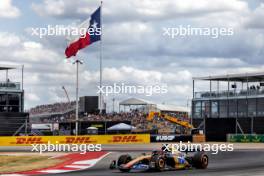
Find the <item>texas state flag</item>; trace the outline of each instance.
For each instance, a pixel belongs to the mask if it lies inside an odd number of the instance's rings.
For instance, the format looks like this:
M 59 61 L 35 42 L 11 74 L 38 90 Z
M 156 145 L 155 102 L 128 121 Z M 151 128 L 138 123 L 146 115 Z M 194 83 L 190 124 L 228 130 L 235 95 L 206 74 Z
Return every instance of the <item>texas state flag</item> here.
M 91 17 L 78 26 L 78 31 L 80 31 L 73 34 L 67 37 L 68 41 L 68 46 L 65 51 L 65 54 L 67 58 L 71 57 L 76 55 L 78 51 L 95 42 L 101 40 L 101 22 L 100 15 L 101 7 L 99 7 L 91 16 Z

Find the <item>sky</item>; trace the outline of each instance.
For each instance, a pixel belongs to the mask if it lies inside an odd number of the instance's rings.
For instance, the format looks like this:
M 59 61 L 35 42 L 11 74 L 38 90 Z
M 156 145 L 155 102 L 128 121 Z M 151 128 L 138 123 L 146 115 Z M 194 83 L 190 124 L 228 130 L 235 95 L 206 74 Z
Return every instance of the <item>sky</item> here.
M 222 74 L 254 72 L 263 71 L 264 67 L 264 2 L 260 0 L 195 0 L 173 0 L 108 0 L 103 2 L 102 12 L 103 24 L 102 49 L 103 61 L 103 85 L 109 85 L 125 83 L 131 85 L 143 85 L 164 84 L 168 85 L 168 92 L 164 94 L 156 94 L 152 96 L 148 96 L 133 94 L 117 94 L 104 96 L 109 110 L 112 106 L 112 98 L 116 98 L 116 106 L 120 100 L 130 97 L 143 98 L 157 103 L 172 104 L 185 107 L 192 96 L 192 77 Z M 64 51 L 67 46 L 66 36 L 46 36 L 42 38 L 32 35 L 32 28 L 44 28 L 50 25 L 76 25 L 87 19 L 100 6 L 100 1 L 94 0 L 41 0 L 37 1 L 31 0 L 0 0 L 0 40 L 1 64 L 24 65 L 25 69 L 25 105 L 26 109 L 42 104 L 67 101 L 62 86 L 66 87 L 71 100 L 75 100 L 75 75 L 76 69 L 70 60 L 65 59 Z M 79 52 L 77 57 L 85 62 L 80 67 L 80 96 L 87 95 L 96 95 L 99 78 L 99 57 L 100 43 L 97 42 Z M 210 36 L 177 36 L 173 38 L 164 35 L 164 28 L 176 28 L 180 26 L 187 26 L 205 28 L 232 28 L 233 35 L 214 38 Z M 18 70 L 10 74 L 10 79 L 16 81 L 22 80 Z M 197 89 L 203 90 L 208 89 L 208 82 L 197 83 Z M 3 79 L 4 72 L 0 76 Z

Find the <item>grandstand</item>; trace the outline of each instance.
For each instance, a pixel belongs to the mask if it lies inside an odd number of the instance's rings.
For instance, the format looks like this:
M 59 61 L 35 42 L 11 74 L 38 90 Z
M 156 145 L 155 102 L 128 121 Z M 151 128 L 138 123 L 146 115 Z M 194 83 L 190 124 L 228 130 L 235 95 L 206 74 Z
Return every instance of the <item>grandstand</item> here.
M 93 113 L 80 113 L 80 122 L 81 134 L 85 134 L 88 127 L 87 125 L 96 124 L 102 124 L 100 130 L 99 128 L 99 133 L 106 133 L 105 123 L 114 122 L 109 124 L 111 125 L 122 122 L 128 123 L 135 127 L 132 132 L 139 133 L 147 132 L 151 133 L 168 134 L 180 133 L 180 130 L 177 130 L 178 127 L 176 123 L 170 121 L 162 118 L 156 118 L 152 121 L 147 120 L 148 113 L 146 110 L 149 104 L 143 104 L 147 102 L 147 101 L 141 99 L 132 99 L 128 99 L 129 101 L 122 101 L 121 104 L 124 105 L 124 102 L 127 102 L 126 106 L 129 106 L 129 110 L 127 111 L 116 113 L 107 113 L 103 114 Z M 61 103 L 57 103 L 46 105 L 41 105 L 34 108 L 30 109 L 30 121 L 32 124 L 41 123 L 54 123 L 61 124 L 60 126 L 64 128 L 62 133 L 65 134 L 65 130 L 67 134 L 74 134 L 75 110 L 75 102 L 63 102 Z M 159 105 L 153 103 L 151 110 L 155 110 L 155 112 L 169 113 L 181 118 L 189 120 L 188 117 L 188 113 L 181 108 L 173 106 Z
M 29 111 L 30 117 L 30 121 L 33 123 L 38 123 L 43 122 L 41 123 L 52 122 L 56 122 L 61 121 L 65 119 L 69 119 L 74 118 L 71 116 L 74 116 L 75 117 L 73 113 L 74 113 L 76 107 L 75 106 L 75 101 L 71 101 L 73 102 L 65 102 L 50 104 L 44 105 L 40 105 L 30 109 Z

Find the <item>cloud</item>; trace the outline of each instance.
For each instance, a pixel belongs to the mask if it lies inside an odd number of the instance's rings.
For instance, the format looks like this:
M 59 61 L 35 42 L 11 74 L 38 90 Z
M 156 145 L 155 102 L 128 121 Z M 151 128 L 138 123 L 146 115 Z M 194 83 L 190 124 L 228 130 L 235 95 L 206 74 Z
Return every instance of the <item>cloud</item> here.
M 106 21 L 123 21 L 154 20 L 166 20 L 174 18 L 183 17 L 195 17 L 203 15 L 210 13 L 225 12 L 230 11 L 242 11 L 246 9 L 247 5 L 245 2 L 237 0 L 215 0 L 213 4 L 210 0 L 200 0 L 199 3 L 195 3 L 191 0 L 180 1 L 180 0 L 173 1 L 167 0 L 159 1 L 161 0 L 130 0 L 122 1 L 113 0 L 109 1 L 105 1 L 103 5 L 103 11 L 105 15 Z M 97 1 L 89 1 L 81 0 L 77 1 L 65 0 L 43 0 L 43 3 L 33 3 L 32 8 L 36 13 L 42 16 L 50 16 L 62 18 L 87 18 L 87 15 L 100 5 Z
M 31 7 L 38 15 L 43 16 L 51 16 L 63 18 L 72 18 L 77 17 L 81 14 L 84 15 L 88 13 L 90 13 L 89 8 L 91 11 L 90 6 L 91 4 L 95 4 L 88 1 L 82 0 L 75 1 L 67 0 L 43 0 L 43 2 L 41 3 L 32 3 Z
M 123 65 L 120 69 L 114 68 L 105 68 L 103 74 L 108 76 L 105 78 L 109 81 L 114 82 L 128 82 L 132 84 L 134 83 L 149 84 L 162 81 L 161 80 L 162 75 L 160 72 L 152 70 L 142 70 L 130 67 L 124 66 Z M 128 78 L 129 76 L 129 80 Z
M 213 3 L 209 0 L 200 0 L 194 4 L 191 0 L 183 1 L 171 1 L 167 0 L 161 1 L 157 0 L 151 1 L 127 0 L 129 1 L 115 3 L 115 0 L 111 0 L 103 3 L 104 35 L 104 53 L 107 53 L 110 59 L 120 60 L 124 58 L 138 60 L 145 59 L 151 57 L 155 60 L 162 57 L 173 58 L 174 56 L 188 58 L 216 58 L 239 58 L 243 62 L 248 59 L 258 62 L 262 57 L 254 54 L 260 51 L 263 45 L 263 36 L 255 37 L 255 33 L 248 32 L 243 29 L 243 24 L 250 12 L 247 2 L 236 0 L 217 0 Z M 54 17 L 58 19 L 69 19 L 74 18 L 81 19 L 86 18 L 100 5 L 95 1 L 83 1 L 85 0 L 73 1 L 68 0 L 60 1 L 43 0 L 41 3 L 33 3 L 32 7 L 37 14 Z M 194 27 L 230 27 L 234 28 L 234 35 L 217 39 L 201 36 L 177 38 L 173 39 L 167 38 L 162 35 L 163 32 L 162 27 L 176 27 L 180 24 L 190 24 Z M 61 13 L 57 14 L 51 9 L 58 4 Z M 94 52 L 94 50 L 86 50 L 82 52 L 89 53 Z M 52 40 L 51 45 L 57 43 Z M 172 62 L 171 59 L 167 62 Z M 251 42 L 252 39 L 256 41 Z
M 51 64 L 55 62 L 57 60 L 53 58 L 59 58 L 59 55 L 55 52 L 46 48 L 43 48 L 42 44 L 40 43 L 35 42 L 31 41 L 25 41 L 24 43 L 23 41 L 21 48 L 18 50 L 13 51 L 13 54 L 12 54 L 14 58 L 19 58 L 27 61 L 40 62 L 45 62 Z
M 247 63 L 246 63 L 240 59 L 236 58 L 200 58 L 196 58 L 194 59 L 187 59 L 183 61 L 179 64 L 180 63 L 171 63 L 170 66 L 177 66 L 188 67 L 192 67 L 209 68 L 207 67 L 214 68 L 227 68 L 242 67 L 247 65 Z
M 32 41 L 20 36 L 14 35 L 9 33 L 5 33 L 6 39 L 16 38 L 18 42 L 10 43 L 8 48 L 5 46 L 0 46 L 0 49 L 5 48 L 2 53 L 6 58 L 10 58 L 9 64 L 24 64 L 25 66 L 24 84 L 26 99 L 26 108 L 39 104 L 44 104 L 59 101 L 65 101 L 65 96 L 61 87 L 65 86 L 69 93 L 71 99 L 74 100 L 75 90 L 75 66 L 67 62 L 64 62 L 59 53 L 38 42 Z M 180 82 L 186 84 L 191 77 L 191 74 L 185 70 L 180 70 L 175 73 L 173 72 L 163 72 L 156 70 L 139 69 L 134 67 L 124 65 L 120 67 L 111 66 L 113 67 L 104 67 L 103 72 L 103 85 L 112 85 L 115 83 L 124 83 L 132 85 L 143 85 L 166 84 L 169 82 L 168 86 L 174 85 Z M 80 95 L 87 95 L 87 91 L 91 95 L 95 95 L 97 91 L 97 87 L 99 82 L 99 70 L 89 70 L 84 66 L 80 66 Z M 21 81 L 20 75 L 19 71 L 10 75 L 12 81 Z M 119 99 L 132 95 L 123 95 L 119 96 L 115 95 Z M 161 98 L 166 100 L 166 98 L 171 96 L 168 94 Z M 179 77 L 177 83 L 172 80 L 176 77 Z M 155 95 L 151 98 L 155 99 Z M 184 77 L 180 78 L 181 74 Z M 137 96 L 136 94 L 131 96 Z
M 16 7 L 12 5 L 12 0 L 1 0 L 0 3 L 0 18 L 14 18 L 19 17 L 21 13 L 19 9 Z
M 264 18 L 264 3 L 261 3 L 260 6 L 255 9 L 250 15 L 247 19 L 246 23 L 245 21 L 245 25 L 247 28 L 254 29 L 261 29 L 263 30 L 264 28 L 264 24 L 263 20 L 260 20 Z
M 0 47 L 8 47 L 13 46 L 20 43 L 20 38 L 18 37 L 14 34 L 9 33 L 5 32 L 0 32 Z
M 190 1 L 172 0 L 128 0 L 124 1 L 110 0 L 104 2 L 103 7 L 103 84 L 111 85 L 115 82 L 123 82 L 133 84 L 143 84 L 164 83 L 169 86 L 169 94 L 151 97 L 152 101 L 174 103 L 180 105 L 186 105 L 186 98 L 192 96 L 192 76 L 205 76 L 209 75 L 251 71 L 252 70 L 261 70 L 264 63 L 263 59 L 264 53 L 264 35 L 261 31 L 261 24 L 263 5 L 259 5 L 253 10 L 249 1 L 231 0 L 208 0 Z M 18 34 L 18 36 L 8 33 L 0 33 L 6 42 L 0 41 L 1 54 L 3 58 L 8 58 L 10 62 L 25 64 L 25 82 L 26 93 L 37 95 L 39 99 L 34 101 L 26 100 L 28 107 L 38 104 L 43 104 L 58 101 L 66 101 L 65 96 L 61 86 L 65 86 L 73 100 L 75 93 L 75 66 L 64 61 L 64 51 L 66 43 L 63 37 L 48 36 L 41 39 L 36 39 L 31 36 L 27 38 Z M 78 24 L 84 19 L 88 18 L 93 11 L 100 5 L 99 1 L 73 0 L 43 0 L 32 2 L 31 7 L 38 16 L 40 22 L 52 18 L 52 23 L 61 24 L 65 22 Z M 78 52 L 78 57 L 86 61 L 80 68 L 80 95 L 94 95 L 99 84 L 99 46 L 98 42 Z M 180 25 L 190 25 L 194 27 L 230 27 L 234 29 L 234 35 L 215 39 L 205 36 L 177 37 L 173 39 L 163 36 L 163 27 L 176 27 Z M 116 95 L 117 101 L 133 95 Z M 106 97 L 110 102 L 112 97 Z
M 3 36 L 5 42 L 7 43 L 0 44 L 1 54 L 1 58 L 8 58 L 8 64 L 15 65 L 24 65 L 25 67 L 24 83 L 26 99 L 26 107 L 29 107 L 35 104 L 35 103 L 50 102 L 50 98 L 45 95 L 47 91 L 47 86 L 51 85 L 52 81 L 56 83 L 56 75 L 64 76 L 62 70 L 68 72 L 67 66 L 57 52 L 45 47 L 40 43 L 26 39 L 24 37 L 13 34 L 6 32 L 1 32 L 0 36 Z M 11 70 L 9 74 L 10 80 L 15 81 L 21 81 L 21 74 L 20 70 Z M 47 79 L 46 75 L 54 75 Z M 71 71 L 67 74 L 72 75 Z M 65 80 L 69 79 L 65 76 Z M 2 61 L 1 64 L 5 64 Z M 57 76 L 59 79 L 61 77 Z
M 26 97 L 25 98 L 29 101 L 37 102 L 41 99 L 35 94 L 31 93 L 27 93 L 26 95 L 25 93 Z

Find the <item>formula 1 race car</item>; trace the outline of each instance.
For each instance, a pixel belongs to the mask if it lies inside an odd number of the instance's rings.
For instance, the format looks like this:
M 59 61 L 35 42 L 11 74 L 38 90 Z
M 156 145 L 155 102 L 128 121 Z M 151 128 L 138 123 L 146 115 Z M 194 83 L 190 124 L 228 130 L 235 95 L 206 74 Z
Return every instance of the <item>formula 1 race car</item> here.
M 208 165 L 208 161 L 209 161 L 208 157 L 205 153 L 201 151 L 193 153 L 193 155 L 188 155 L 187 153 L 183 153 L 179 152 L 172 154 L 172 152 L 167 151 L 156 151 L 158 150 L 154 151 L 150 154 L 143 154 L 133 159 L 129 154 L 122 155 L 118 158 L 117 162 L 115 159 L 110 165 L 110 169 L 114 169 L 117 168 L 122 172 L 128 172 L 131 170 L 148 170 L 155 171 L 176 170 L 193 168 L 202 169 L 206 169 Z

